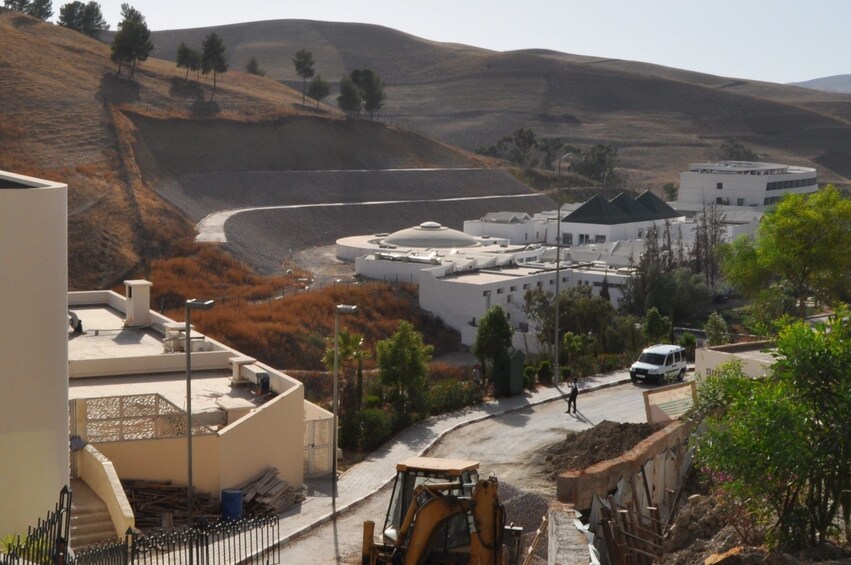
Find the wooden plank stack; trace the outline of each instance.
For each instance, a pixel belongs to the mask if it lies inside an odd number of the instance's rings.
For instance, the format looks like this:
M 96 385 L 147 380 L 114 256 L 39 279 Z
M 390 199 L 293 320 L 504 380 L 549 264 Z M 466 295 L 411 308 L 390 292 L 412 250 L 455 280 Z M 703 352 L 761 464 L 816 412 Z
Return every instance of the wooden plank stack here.
M 177 526 L 185 525 L 188 521 L 187 496 L 187 488 L 183 486 L 173 486 L 170 481 L 157 481 L 133 479 L 122 480 L 122 485 L 133 510 L 135 517 L 136 527 L 141 529 L 150 528 L 157 528 L 170 525 Z M 196 522 L 203 520 L 214 523 L 219 517 L 219 501 L 208 493 L 196 491 L 193 498 L 193 518 Z
M 295 504 L 303 500 L 303 496 L 299 493 L 285 480 L 278 477 L 278 469 L 270 468 L 265 473 L 243 485 L 240 489 L 242 493 L 243 509 L 246 516 L 273 514 L 279 514 Z

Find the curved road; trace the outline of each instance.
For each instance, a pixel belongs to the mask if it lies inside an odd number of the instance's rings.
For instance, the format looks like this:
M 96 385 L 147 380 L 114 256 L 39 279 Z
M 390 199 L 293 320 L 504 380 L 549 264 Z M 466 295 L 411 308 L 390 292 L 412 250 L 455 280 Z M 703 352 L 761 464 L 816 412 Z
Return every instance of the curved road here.
M 471 459 L 480 461 L 480 475 L 486 476 L 493 471 L 502 484 L 510 485 L 515 489 L 555 500 L 555 483 L 546 479 L 546 472 L 538 462 L 538 455 L 543 447 L 564 439 L 566 431 L 576 432 L 590 428 L 604 420 L 637 423 L 646 422 L 642 391 L 649 387 L 630 383 L 581 394 L 578 400 L 578 412 L 576 416 L 566 414 L 566 399 L 559 399 L 467 425 L 445 436 L 427 453 L 434 456 Z M 278 555 L 280 563 L 322 564 L 333 563 L 359 563 L 363 520 L 374 520 L 379 527 L 383 521 L 391 489 L 389 485 L 349 511 L 324 524 L 307 534 L 290 542 L 280 549 Z
M 481 200 L 496 198 L 514 198 L 541 197 L 536 193 L 528 194 L 499 195 L 464 197 L 442 198 L 433 198 L 356 202 L 339 202 L 333 203 L 281 205 L 233 209 L 215 212 L 207 216 L 196 225 L 197 232 L 196 241 L 201 242 L 207 242 L 226 243 L 225 226 L 226 221 L 233 216 L 238 214 L 255 211 L 335 207 L 360 206 L 368 206 L 411 203 L 464 201 Z

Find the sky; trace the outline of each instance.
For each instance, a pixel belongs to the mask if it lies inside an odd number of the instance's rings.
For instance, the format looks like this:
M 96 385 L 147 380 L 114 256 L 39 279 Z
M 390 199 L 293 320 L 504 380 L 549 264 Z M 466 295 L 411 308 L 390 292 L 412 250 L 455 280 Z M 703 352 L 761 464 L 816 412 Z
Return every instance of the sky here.
M 121 2 L 128 2 L 145 16 L 151 30 L 178 29 L 277 19 L 300 19 L 378 24 L 434 41 L 458 43 L 500 51 L 540 48 L 575 54 L 639 61 L 729 77 L 784 83 L 851 73 L 851 0 L 537 0 L 524 2 L 516 0 L 359 0 L 310 0 L 278 2 L 270 0 L 103 0 L 98 2 L 112 30 L 119 22 Z M 56 14 L 65 0 L 54 0 Z

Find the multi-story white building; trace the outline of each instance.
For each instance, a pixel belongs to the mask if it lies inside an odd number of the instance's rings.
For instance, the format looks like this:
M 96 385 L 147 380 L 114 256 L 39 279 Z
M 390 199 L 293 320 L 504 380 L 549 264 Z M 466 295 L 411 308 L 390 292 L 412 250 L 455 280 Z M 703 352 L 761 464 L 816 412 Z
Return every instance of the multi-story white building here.
M 818 178 L 816 170 L 812 168 L 770 163 L 735 161 L 724 161 L 715 163 L 690 164 L 690 170 L 680 174 L 680 183 L 678 201 L 693 204 L 713 203 L 730 206 L 745 206 L 762 207 L 774 205 L 787 193 L 807 194 L 818 191 Z

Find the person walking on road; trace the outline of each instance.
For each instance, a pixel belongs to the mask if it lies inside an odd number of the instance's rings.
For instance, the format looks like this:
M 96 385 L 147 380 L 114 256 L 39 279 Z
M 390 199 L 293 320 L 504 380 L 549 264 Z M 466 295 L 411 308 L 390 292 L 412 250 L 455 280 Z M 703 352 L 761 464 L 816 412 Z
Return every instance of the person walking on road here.
M 571 405 L 573 408 L 573 413 L 576 414 L 576 402 L 578 394 L 578 383 L 576 378 L 572 378 L 570 385 L 570 389 L 568 399 L 568 406 L 567 413 L 571 413 Z

